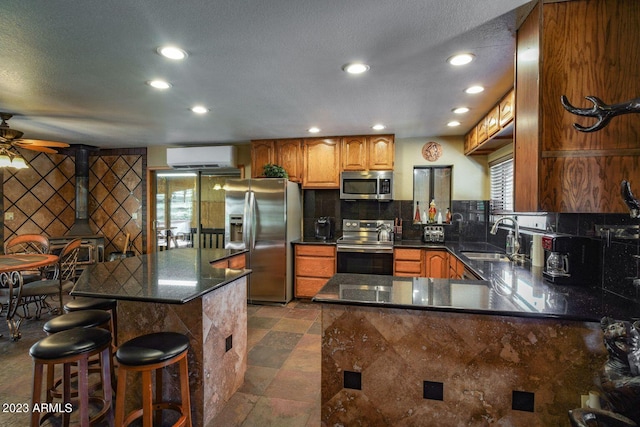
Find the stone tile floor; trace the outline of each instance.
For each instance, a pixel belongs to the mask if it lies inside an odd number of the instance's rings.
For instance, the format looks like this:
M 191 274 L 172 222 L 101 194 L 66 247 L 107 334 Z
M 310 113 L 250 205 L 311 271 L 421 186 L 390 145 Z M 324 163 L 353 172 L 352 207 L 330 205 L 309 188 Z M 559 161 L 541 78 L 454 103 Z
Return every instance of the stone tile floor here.
M 296 427 L 307 427 L 320 426 L 321 361 L 320 357 L 321 331 L 319 306 L 309 302 L 294 301 L 284 306 L 248 305 L 248 364 L 244 384 L 230 399 L 219 416 L 205 427 L 259 426 Z M 0 427 L 21 427 L 29 424 L 29 414 L 13 412 L 10 405 L 30 403 L 32 383 L 32 363 L 28 351 L 31 345 L 45 336 L 41 326 L 52 317 L 46 314 L 39 320 L 25 320 L 21 326 L 22 338 L 16 342 L 10 341 L 4 314 L 0 316 L 0 377 Z

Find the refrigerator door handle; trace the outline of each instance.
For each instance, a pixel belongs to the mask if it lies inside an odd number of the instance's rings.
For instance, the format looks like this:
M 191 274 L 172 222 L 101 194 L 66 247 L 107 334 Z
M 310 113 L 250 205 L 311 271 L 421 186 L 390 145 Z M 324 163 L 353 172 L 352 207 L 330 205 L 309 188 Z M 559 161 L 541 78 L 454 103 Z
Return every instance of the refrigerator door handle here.
M 250 192 L 246 190 L 244 200 L 243 211 L 242 240 L 245 248 L 249 250 L 249 242 L 252 223 L 249 216 L 250 210 L 249 202 L 250 198 Z
M 250 234 L 251 242 L 250 248 L 251 250 L 255 249 L 256 235 L 256 229 L 257 221 L 256 214 L 255 197 L 255 193 L 252 191 L 250 191 L 249 205 L 250 213 L 251 230 Z

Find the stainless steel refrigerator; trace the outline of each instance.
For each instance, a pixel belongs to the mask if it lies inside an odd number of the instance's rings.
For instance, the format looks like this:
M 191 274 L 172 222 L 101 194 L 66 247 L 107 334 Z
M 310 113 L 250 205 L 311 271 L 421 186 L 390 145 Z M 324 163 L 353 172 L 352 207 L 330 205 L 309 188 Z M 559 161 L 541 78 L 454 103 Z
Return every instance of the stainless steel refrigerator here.
M 299 239 L 301 235 L 301 193 L 298 184 L 277 178 L 263 179 L 230 179 L 225 182 L 225 240 L 227 249 L 248 249 L 247 261 L 252 273 L 248 278 L 248 302 L 265 303 L 286 303 L 293 298 L 293 257 L 291 241 Z

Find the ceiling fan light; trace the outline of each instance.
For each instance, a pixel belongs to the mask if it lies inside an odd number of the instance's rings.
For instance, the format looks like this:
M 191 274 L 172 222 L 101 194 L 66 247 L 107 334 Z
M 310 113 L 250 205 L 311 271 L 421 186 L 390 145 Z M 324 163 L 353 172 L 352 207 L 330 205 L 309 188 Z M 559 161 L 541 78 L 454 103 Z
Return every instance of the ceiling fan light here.
M 11 160 L 9 156 L 4 152 L 0 153 L 0 167 L 7 167 L 11 166 Z
M 19 157 L 21 156 L 17 156 L 13 158 L 11 162 L 11 166 L 17 169 L 22 169 L 29 168 L 29 167 L 24 159 L 25 158 Z

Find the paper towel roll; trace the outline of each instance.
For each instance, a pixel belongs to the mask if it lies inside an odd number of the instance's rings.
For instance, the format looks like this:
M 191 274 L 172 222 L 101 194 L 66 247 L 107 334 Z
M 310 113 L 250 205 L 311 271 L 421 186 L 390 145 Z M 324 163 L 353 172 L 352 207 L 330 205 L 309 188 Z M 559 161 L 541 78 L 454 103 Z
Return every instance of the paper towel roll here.
M 531 256 L 532 266 L 539 267 L 543 266 L 544 262 L 544 250 L 542 246 L 542 235 L 538 234 L 534 234 L 532 241 Z

